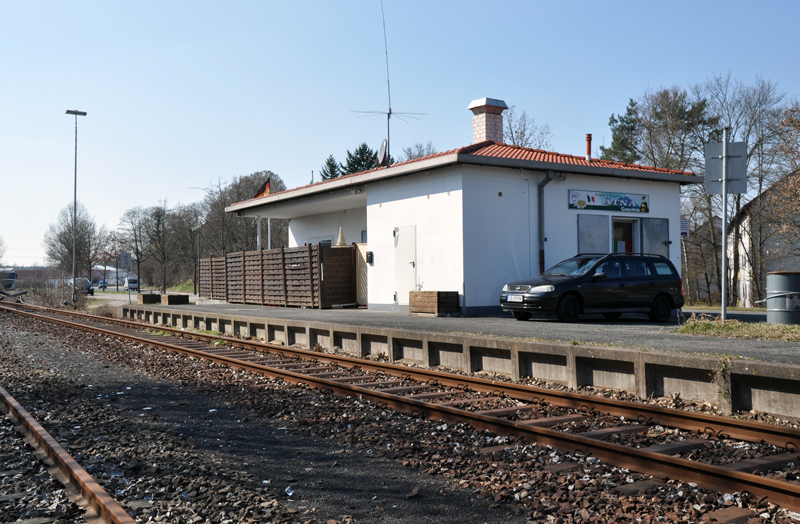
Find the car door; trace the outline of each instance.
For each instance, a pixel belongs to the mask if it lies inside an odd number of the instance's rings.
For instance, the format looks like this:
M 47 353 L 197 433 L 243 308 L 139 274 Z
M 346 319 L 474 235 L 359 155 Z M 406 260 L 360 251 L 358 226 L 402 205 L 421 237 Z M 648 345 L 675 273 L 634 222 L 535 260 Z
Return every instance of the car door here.
M 601 273 L 605 273 L 607 277 L 598 279 L 592 278 L 587 283 L 583 284 L 584 294 L 586 302 L 584 307 L 587 309 L 625 307 L 624 303 L 626 298 L 627 293 L 622 271 L 622 265 L 620 259 L 613 259 L 602 263 L 595 269 L 594 274 Z
M 623 265 L 625 279 L 627 292 L 626 307 L 630 307 L 643 308 L 650 307 L 654 293 L 656 289 L 656 278 L 649 264 L 641 257 L 626 259 Z

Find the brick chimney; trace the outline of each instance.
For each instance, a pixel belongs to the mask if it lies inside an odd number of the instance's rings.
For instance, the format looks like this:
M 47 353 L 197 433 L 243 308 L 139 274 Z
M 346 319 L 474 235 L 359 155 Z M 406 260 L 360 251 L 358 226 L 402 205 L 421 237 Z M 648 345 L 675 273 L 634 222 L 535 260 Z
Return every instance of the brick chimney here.
M 500 142 L 504 142 L 503 127 L 503 119 L 502 112 L 509 108 L 504 101 L 497 99 L 485 98 L 472 101 L 468 107 L 473 113 L 473 144 L 489 140 Z

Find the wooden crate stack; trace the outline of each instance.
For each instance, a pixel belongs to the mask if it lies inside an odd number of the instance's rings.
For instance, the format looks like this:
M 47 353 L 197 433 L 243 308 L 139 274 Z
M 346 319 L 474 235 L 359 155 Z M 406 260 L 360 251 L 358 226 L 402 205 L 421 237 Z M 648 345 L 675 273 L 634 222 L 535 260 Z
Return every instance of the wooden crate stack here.
M 412 314 L 443 316 L 447 314 L 456 314 L 460 313 L 459 300 L 459 294 L 455 291 L 413 291 L 409 293 L 409 312 Z

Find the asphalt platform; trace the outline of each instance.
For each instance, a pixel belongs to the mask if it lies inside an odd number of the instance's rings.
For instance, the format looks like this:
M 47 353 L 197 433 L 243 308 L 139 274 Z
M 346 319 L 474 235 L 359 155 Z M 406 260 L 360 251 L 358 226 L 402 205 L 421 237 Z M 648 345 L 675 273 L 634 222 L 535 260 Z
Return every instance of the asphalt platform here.
M 560 323 L 553 317 L 534 318 L 528 321 L 517 321 L 509 314 L 479 317 L 438 317 L 412 316 L 407 313 L 370 311 L 366 309 L 337 309 L 321 310 L 228 304 L 181 305 L 179 306 L 147 306 L 152 307 L 198 311 L 214 314 L 334 323 L 344 325 L 402 329 L 412 331 L 530 339 L 581 344 L 594 344 L 662 351 L 669 351 L 703 355 L 715 355 L 778 363 L 800 365 L 800 344 L 793 342 L 750 340 L 676 334 L 679 319 L 674 315 L 669 323 L 653 323 L 645 315 L 627 314 L 616 321 L 609 321 L 598 315 L 585 315 L 575 324 Z M 756 322 L 767 320 L 764 312 L 729 312 L 728 319 Z M 720 312 L 695 312 L 716 315 Z

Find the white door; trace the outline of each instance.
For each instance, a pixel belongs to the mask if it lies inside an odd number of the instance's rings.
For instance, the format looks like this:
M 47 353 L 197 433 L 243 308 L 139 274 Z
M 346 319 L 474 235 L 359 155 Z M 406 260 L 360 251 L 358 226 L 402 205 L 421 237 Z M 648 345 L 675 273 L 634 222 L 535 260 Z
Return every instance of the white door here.
M 416 290 L 416 225 L 399 227 L 394 229 L 395 260 L 395 303 L 403 305 L 409 305 L 409 292 Z

